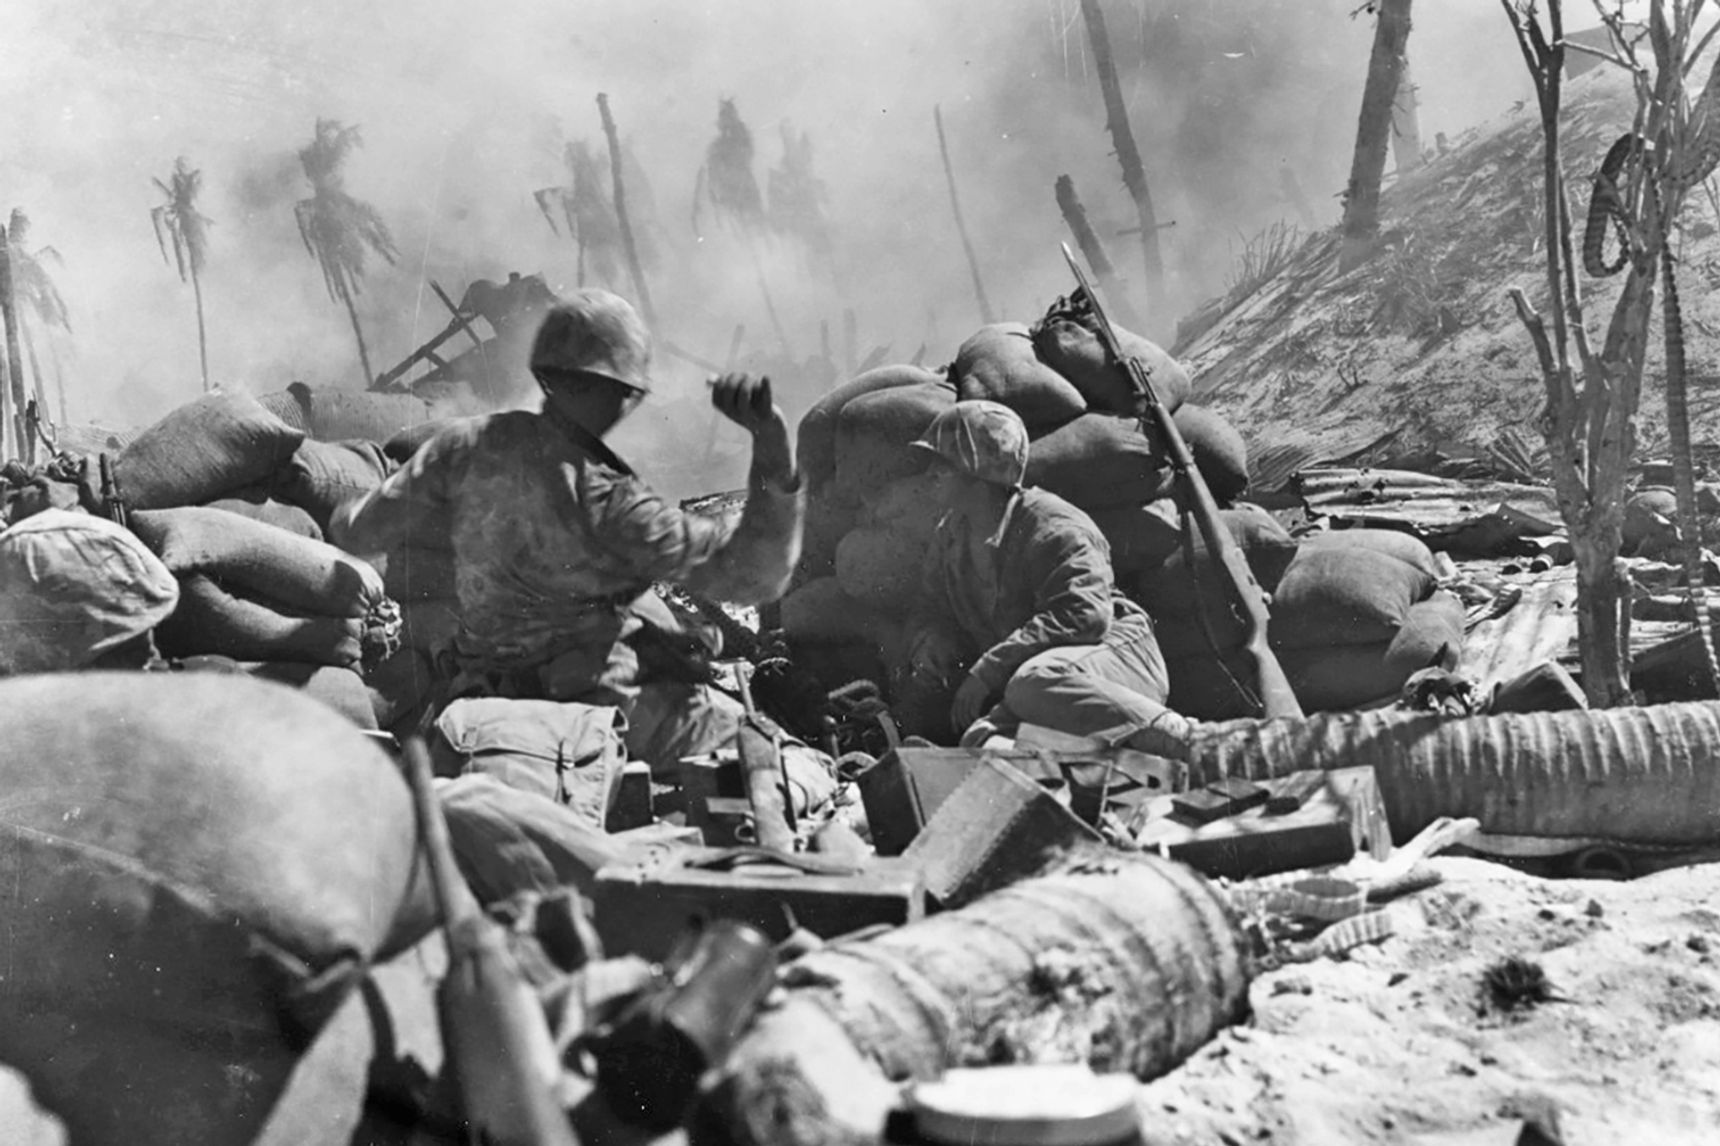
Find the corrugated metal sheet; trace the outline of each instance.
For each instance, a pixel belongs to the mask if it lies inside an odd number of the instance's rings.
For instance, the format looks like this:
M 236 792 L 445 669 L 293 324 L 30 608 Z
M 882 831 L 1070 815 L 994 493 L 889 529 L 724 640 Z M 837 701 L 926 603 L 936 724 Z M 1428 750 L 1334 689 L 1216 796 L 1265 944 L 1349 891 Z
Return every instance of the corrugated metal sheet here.
M 1575 567 L 1565 566 L 1541 574 L 1510 580 L 1511 587 L 1521 592 L 1515 604 L 1498 616 L 1476 622 L 1466 634 L 1461 671 L 1477 679 L 1484 695 L 1496 684 L 1518 676 L 1542 662 L 1567 660 L 1576 646 L 1577 629 Z
M 1355 459 L 1394 436 L 1395 430 L 1382 434 L 1370 430 L 1361 432 L 1346 429 L 1322 433 L 1294 429 L 1274 433 L 1269 444 L 1249 443 L 1249 491 L 1256 494 L 1273 493 L 1284 489 L 1298 473 L 1316 467 L 1331 466 Z
M 1336 468 L 1317 468 L 1300 471 L 1292 480 L 1291 488 L 1301 497 L 1311 515 L 1329 518 L 1347 525 L 1401 529 L 1419 536 L 1435 548 L 1483 554 L 1495 553 L 1514 538 L 1551 535 L 1562 531 L 1562 521 L 1553 491 L 1546 487 L 1485 480 L 1460 480 L 1401 470 Z

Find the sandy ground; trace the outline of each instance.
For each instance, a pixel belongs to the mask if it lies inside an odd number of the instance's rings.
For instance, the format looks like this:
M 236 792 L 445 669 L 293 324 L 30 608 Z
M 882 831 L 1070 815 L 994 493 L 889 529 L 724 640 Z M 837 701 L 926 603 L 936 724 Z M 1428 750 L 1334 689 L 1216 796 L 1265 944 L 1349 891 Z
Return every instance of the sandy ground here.
M 1670 870 L 1632 882 L 1548 881 L 1479 860 L 1442 857 L 1431 861 L 1446 881 L 1391 905 L 1393 937 L 1340 958 L 1291 965 L 1262 974 L 1251 988 L 1252 1021 L 1225 1031 L 1176 1071 L 1142 1088 L 1141 1108 L 1149 1146 L 1269 1143 L 1488 1146 L 1515 1143 L 1524 1121 L 1513 1112 L 1550 1100 L 1569 1146 L 1714 1144 L 1720 1133 L 1720 863 Z M 1482 969 L 1509 955 L 1538 960 L 1561 999 L 1511 1013 L 1485 1002 Z M 0 1141 L 9 1146 L 50 1146 L 65 1141 L 54 1120 L 34 1111 L 17 1076 L 0 1066 Z
M 1555 1104 L 1567 1144 L 1720 1143 L 1720 863 L 1668 871 L 1631 882 L 1547 881 L 1476 859 L 1438 858 L 1445 883 L 1391 905 L 1396 934 L 1379 945 L 1356 949 L 1347 958 L 1292 965 L 1262 975 L 1252 987 L 1253 1020 L 1226 1031 L 1177 1071 L 1143 1088 L 1142 1108 L 1148 1143 L 1387 1143 L 1470 1144 L 1516 1142 L 1525 1096 L 1545 1096 Z M 1483 968 L 1510 955 L 1538 960 L 1563 1000 L 1510 1013 L 1487 1004 L 1481 984 Z

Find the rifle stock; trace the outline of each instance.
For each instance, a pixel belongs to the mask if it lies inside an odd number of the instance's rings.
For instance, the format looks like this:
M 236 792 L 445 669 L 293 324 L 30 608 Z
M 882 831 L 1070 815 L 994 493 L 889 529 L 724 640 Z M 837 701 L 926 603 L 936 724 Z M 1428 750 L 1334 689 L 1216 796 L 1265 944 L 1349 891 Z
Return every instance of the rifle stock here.
M 436 992 L 442 1032 L 472 1141 L 498 1146 L 578 1146 L 577 1139 L 552 1090 L 560 1065 L 539 1001 L 524 978 L 500 925 L 482 913 L 458 870 L 445 822 L 433 788 L 428 754 L 422 740 L 414 736 L 405 745 L 405 769 L 412 792 L 428 868 L 446 930 L 449 967 Z
M 1266 717 L 1302 717 L 1303 711 L 1268 641 L 1269 612 L 1263 590 L 1257 584 L 1241 550 L 1219 516 L 1217 504 L 1197 466 L 1185 439 L 1154 389 L 1147 370 L 1139 360 L 1126 354 L 1088 279 L 1065 242 L 1062 251 L 1092 311 L 1099 339 L 1110 357 L 1125 369 L 1138 400 L 1143 433 L 1150 423 L 1158 432 L 1190 504 L 1190 509 L 1208 551 L 1224 571 L 1228 595 L 1241 606 L 1248 631 L 1244 649 L 1254 664 L 1259 698 Z

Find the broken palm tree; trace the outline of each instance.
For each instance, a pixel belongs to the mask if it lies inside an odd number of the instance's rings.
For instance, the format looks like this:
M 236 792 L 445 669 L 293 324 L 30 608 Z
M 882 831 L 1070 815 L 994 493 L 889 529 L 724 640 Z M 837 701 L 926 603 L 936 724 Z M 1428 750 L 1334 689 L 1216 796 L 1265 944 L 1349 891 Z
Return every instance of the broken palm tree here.
M 313 141 L 298 152 L 303 171 L 312 188 L 312 196 L 295 204 L 295 220 L 308 254 L 317 262 L 330 298 L 344 305 L 352 325 L 366 387 L 374 382 L 363 332 L 357 315 L 355 299 L 359 295 L 369 253 L 374 253 L 392 265 L 399 256 L 389 229 L 376 208 L 351 196 L 344 188 L 344 165 L 353 150 L 362 145 L 358 125 L 348 126 L 332 119 L 317 119 Z
M 1081 0 L 1081 7 L 1093 51 L 1095 67 L 1105 103 L 1107 123 L 1125 186 L 1135 206 L 1139 224 L 1145 270 L 1144 288 L 1148 314 L 1156 324 L 1163 299 L 1163 263 L 1159 245 L 1157 220 L 1138 147 L 1130 125 L 1100 0 Z
M 613 202 L 622 249 L 642 313 L 649 328 L 655 331 L 657 327 L 655 314 L 628 211 L 625 186 L 624 159 L 616 125 L 609 107 L 607 94 L 601 93 L 597 97 L 597 105 L 609 152 L 612 178 Z
M 696 179 L 692 219 L 695 236 L 702 237 L 700 207 L 708 202 L 718 222 L 737 234 L 752 259 L 758 284 L 768 315 L 786 356 L 793 358 L 791 346 L 776 310 L 765 276 L 759 245 L 769 226 L 763 196 L 753 171 L 755 148 L 750 128 L 743 122 L 732 97 L 719 100 L 716 136 L 708 146 L 705 161 Z
M 946 177 L 955 223 L 969 269 L 982 324 L 990 325 L 995 322 L 994 313 L 986 293 L 973 245 L 968 233 L 962 212 L 955 177 L 951 163 L 940 106 L 934 105 L 934 117 L 943 169 Z
M 739 1145 L 876 1141 L 902 1081 L 933 1079 L 952 1066 L 1081 1061 L 1100 1071 L 1128 1071 L 1144 1079 L 1165 1073 L 1246 1012 L 1251 966 L 1246 941 L 1213 886 L 1189 869 L 1148 855 L 1078 847 L 1038 876 L 1012 884 L 959 908 L 876 935 L 856 935 L 805 955 L 784 970 L 781 992 L 707 1084 L 695 1128 Z
M 1346 270 L 1361 264 L 1373 250 L 1379 233 L 1380 191 L 1388 145 L 1394 129 L 1396 102 L 1404 69 L 1404 46 L 1410 31 L 1411 0 L 1385 0 L 1365 7 L 1377 11 L 1376 31 L 1366 78 L 1350 177 L 1345 193 L 1341 263 Z
M 576 282 L 582 288 L 587 285 L 588 274 L 607 285 L 619 281 L 622 256 L 619 226 L 597 155 L 585 140 L 573 140 L 566 143 L 563 154 L 569 177 L 569 184 L 534 191 L 534 200 L 553 231 L 560 232 L 556 222 L 557 213 L 562 217 L 568 239 L 575 244 L 577 252 Z
M 69 312 L 63 297 L 47 269 L 49 262 L 59 266 L 64 260 L 53 246 L 29 247 L 31 221 L 21 209 L 13 209 L 6 232 L 11 280 L 11 304 L 16 314 L 19 336 L 29 368 L 34 396 L 42 417 L 47 407 L 43 372 L 37 353 L 31 324 L 39 324 L 55 378 L 57 407 L 61 425 L 68 421 L 65 386 L 54 341 L 54 330 L 70 333 Z
M 1140 329 L 1141 321 L 1110 259 L 1090 222 L 1070 176 L 1063 173 L 1055 181 L 1055 197 L 1067 226 L 1121 323 L 1130 329 Z
M 168 239 L 172 239 L 172 261 L 182 282 L 189 280 L 192 286 L 197 323 L 199 356 L 202 387 L 205 392 L 210 391 L 205 317 L 201 287 L 201 273 L 207 256 L 209 219 L 197 209 L 196 201 L 202 185 L 201 170 L 191 169 L 186 157 L 177 158 L 168 181 L 153 179 L 166 201 L 151 209 L 151 221 L 164 261 L 168 261 Z
M 16 303 L 15 275 L 16 252 L 9 228 L 0 228 L 0 322 L 4 328 L 4 357 L 6 383 L 11 403 L 9 428 L 13 436 L 12 453 L 27 464 L 33 460 L 35 443 L 28 414 L 30 403 L 21 362 L 19 332 L 20 317 Z M 5 451 L 0 450 L 0 461 L 6 457 Z M 4 411 L 0 411 L 0 421 L 4 421 Z
M 1510 291 L 1513 303 L 1534 344 L 1546 388 L 1545 430 L 1554 485 L 1575 553 L 1579 596 L 1579 631 L 1585 691 L 1593 705 L 1628 704 L 1629 591 L 1617 559 L 1622 545 L 1625 482 L 1632 455 L 1657 274 L 1664 278 L 1667 417 L 1684 539 L 1686 576 L 1711 675 L 1720 689 L 1720 674 L 1703 596 L 1684 374 L 1684 340 L 1667 238 L 1687 192 L 1711 172 L 1720 149 L 1720 117 L 1712 117 L 1714 77 L 1693 110 L 1687 103 L 1683 80 L 1703 46 L 1693 29 L 1704 0 L 1653 0 L 1648 26 L 1653 68 L 1645 64 L 1617 14 L 1603 14 L 1615 48 L 1605 55 L 1630 73 L 1637 105 L 1632 128 L 1611 146 L 1592 185 L 1582 259 L 1590 275 L 1627 275 L 1599 350 L 1590 344 L 1579 283 L 1560 157 L 1560 117 L 1565 49 L 1561 5 L 1551 0 L 1545 29 L 1531 6 L 1501 0 L 1536 86 L 1543 130 L 1547 300 L 1551 329 L 1520 289 Z M 1605 261 L 1603 244 L 1610 225 L 1622 246 L 1614 262 Z
M 770 225 L 776 232 L 794 239 L 804 247 L 815 266 L 821 266 L 834 275 L 836 271 L 834 241 L 825 209 L 829 196 L 828 188 L 813 170 L 813 146 L 809 132 L 796 130 L 786 121 L 779 127 L 783 152 L 780 164 L 767 173 L 767 214 Z

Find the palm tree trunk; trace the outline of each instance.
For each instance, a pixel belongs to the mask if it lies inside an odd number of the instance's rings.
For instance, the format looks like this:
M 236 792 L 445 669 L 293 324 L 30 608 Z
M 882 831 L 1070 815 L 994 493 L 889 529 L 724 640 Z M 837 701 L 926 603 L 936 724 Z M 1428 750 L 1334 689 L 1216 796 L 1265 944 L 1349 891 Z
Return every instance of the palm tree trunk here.
M 199 278 L 195 263 L 190 269 L 190 275 L 193 287 L 198 329 L 201 379 L 205 394 L 211 390 L 207 358 L 205 318 Z
M 344 304 L 349 315 L 356 341 L 366 388 L 369 389 L 374 383 L 374 377 L 372 373 L 365 341 L 350 288 L 344 279 L 337 277 L 336 281 L 340 299 Z
M 20 315 L 20 330 L 33 387 L 34 397 L 40 416 L 46 417 L 49 409 L 44 386 L 42 373 L 29 325 Z
M 11 402 L 10 416 L 16 457 L 28 464 L 34 459 L 34 443 L 29 433 L 26 411 L 28 401 L 22 367 L 17 329 L 19 315 L 14 293 L 10 239 L 5 228 L 0 227 L 0 324 L 4 324 L 4 355 Z
M 1164 300 L 1164 270 L 1158 235 L 1158 225 L 1137 142 L 1130 126 L 1126 103 L 1113 59 L 1105 20 L 1099 0 L 1080 0 L 1083 16 L 1088 32 L 1106 111 L 1108 129 L 1126 188 L 1136 206 L 1146 275 L 1143 285 L 1147 313 L 1157 325 L 1164 322 L 1160 313 Z
M 944 173 L 946 177 L 956 227 L 968 265 L 982 323 L 989 325 L 996 321 L 988 298 L 986 294 L 975 251 L 966 228 L 947 145 L 940 105 L 934 105 L 934 118 Z
M 1375 36 L 1363 96 L 1342 225 L 1343 243 L 1340 259 L 1340 267 L 1346 271 L 1364 262 L 1378 233 L 1380 188 L 1393 124 L 1394 106 L 1403 70 L 1405 42 L 1411 29 L 1411 0 L 1384 0 L 1378 12 Z

